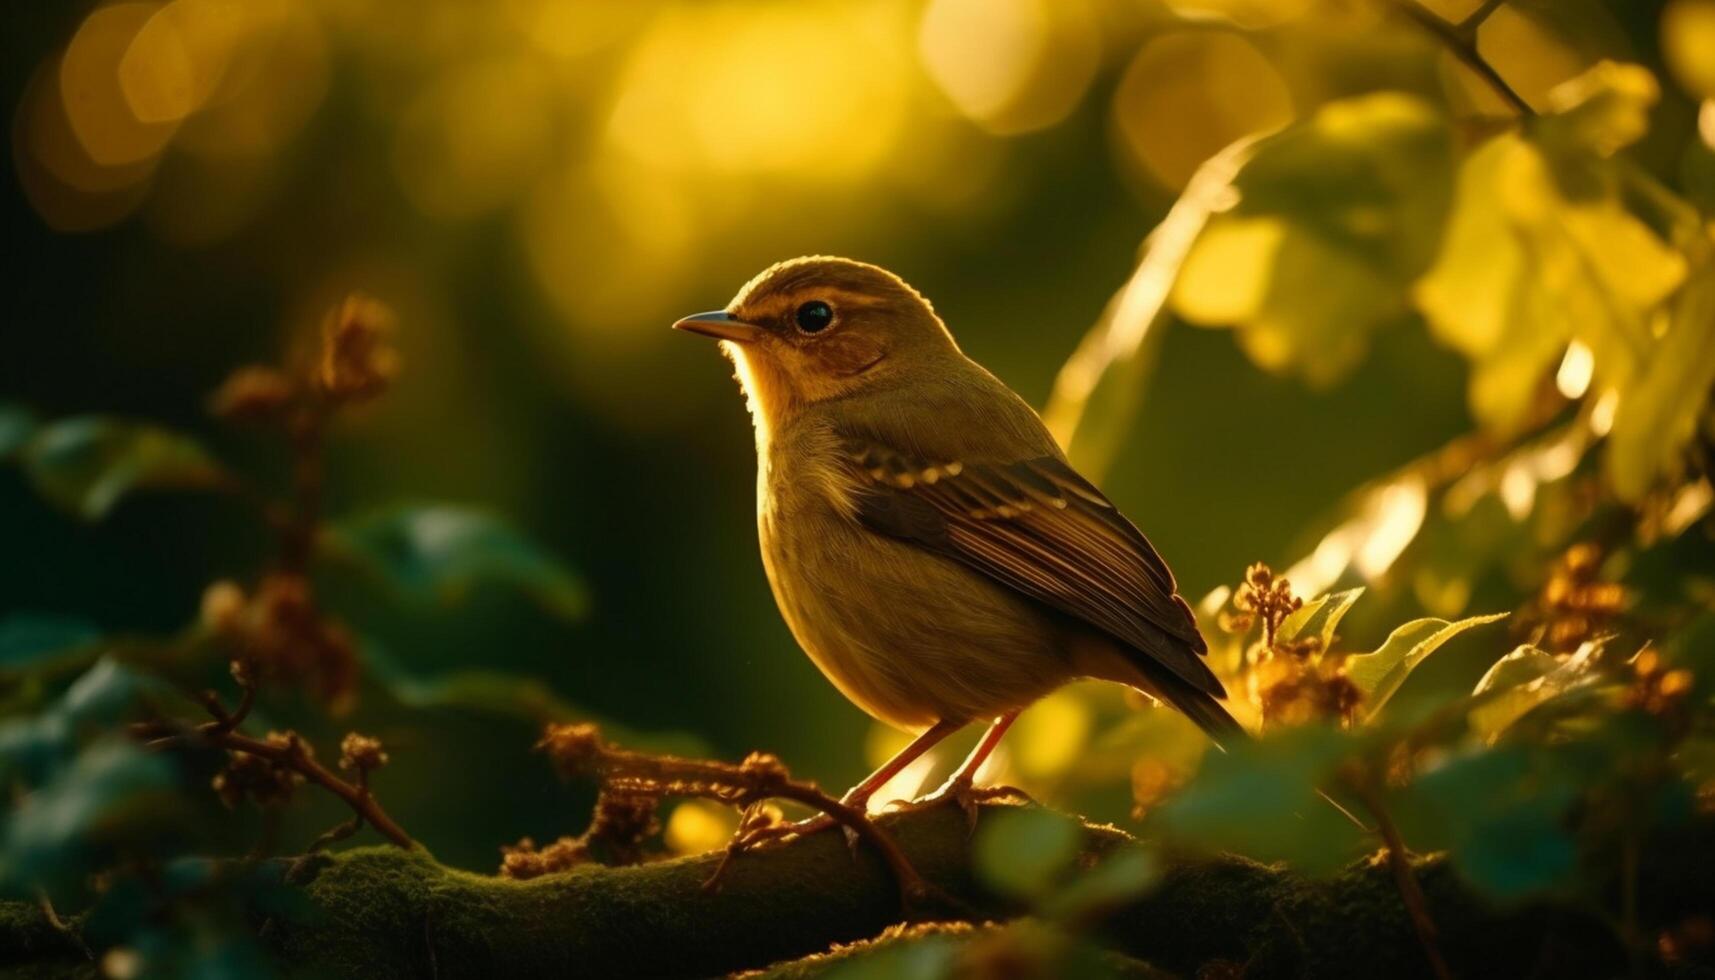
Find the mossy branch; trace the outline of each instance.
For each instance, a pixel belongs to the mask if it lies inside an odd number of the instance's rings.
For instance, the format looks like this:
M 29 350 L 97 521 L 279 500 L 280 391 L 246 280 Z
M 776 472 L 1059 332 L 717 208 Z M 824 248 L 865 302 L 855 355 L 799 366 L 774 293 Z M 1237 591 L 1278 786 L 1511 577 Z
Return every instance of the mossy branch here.
M 326 858 L 304 888 L 308 910 L 277 918 L 266 939 L 289 968 L 307 975 L 338 977 L 581 976 L 705 976 L 784 963 L 874 936 L 899 921 L 897 887 L 887 867 L 868 848 L 853 853 L 833 830 L 747 852 L 729 866 L 718 894 L 702 888 L 720 853 L 627 867 L 583 866 L 569 872 L 519 881 L 446 869 L 420 850 L 365 848 Z M 1213 964 L 1228 964 L 1244 976 L 1427 977 L 1429 970 L 1387 860 L 1361 861 L 1324 880 L 1234 857 L 1177 858 L 1150 895 L 1118 911 L 1097 928 L 1111 948 L 1165 970 L 1192 976 Z M 1599 916 L 1606 893 L 1501 909 L 1470 891 L 1442 857 L 1415 858 L 1413 866 L 1450 970 L 1459 976 L 1613 976 L 1627 968 L 1624 944 Z M 1707 822 L 1675 836 L 1655 835 L 1641 847 L 1636 906 L 1642 928 L 1661 929 L 1711 913 L 1715 895 L 1715 825 Z M 881 823 L 927 880 L 971 905 L 969 919 L 1010 918 L 1025 911 L 983 890 L 972 870 L 971 835 L 962 812 L 948 806 L 886 817 Z M 0 967 L 89 964 L 68 936 L 46 924 L 34 902 L 0 906 Z M 1091 861 L 1130 839 L 1114 828 L 1085 826 L 1082 849 Z M 804 964 L 789 975 L 815 972 Z

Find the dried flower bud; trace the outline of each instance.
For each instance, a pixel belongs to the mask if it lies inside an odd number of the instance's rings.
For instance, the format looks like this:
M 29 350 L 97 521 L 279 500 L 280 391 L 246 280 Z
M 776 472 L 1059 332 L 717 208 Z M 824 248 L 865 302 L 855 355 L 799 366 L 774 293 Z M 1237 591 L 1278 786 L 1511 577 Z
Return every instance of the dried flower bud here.
M 248 601 L 241 587 L 229 580 L 217 580 L 206 588 L 201 601 L 200 617 L 203 624 L 215 633 L 228 636 L 236 635 L 242 628 L 241 619 Z
M 661 826 L 658 818 L 659 798 L 653 794 L 620 792 L 607 789 L 598 797 L 590 827 L 582 837 L 588 853 L 603 863 L 612 866 L 636 864 L 642 860 L 644 843 L 659 833 Z
M 349 771 L 371 771 L 386 765 L 389 761 L 389 757 L 379 739 L 354 732 L 345 734 L 341 744 L 340 768 Z
M 394 325 L 394 313 L 378 301 L 360 294 L 353 294 L 327 316 L 323 323 L 321 356 L 315 373 L 315 382 L 326 397 L 335 402 L 349 403 L 367 400 L 381 393 L 398 370 L 398 352 L 384 340 Z
M 741 763 L 740 769 L 748 782 L 759 788 L 767 788 L 781 785 L 789 779 L 789 772 L 781 760 L 773 754 L 762 752 L 752 752 Z
M 305 778 L 294 770 L 263 757 L 235 751 L 228 753 L 228 764 L 212 778 L 211 786 L 224 804 L 234 809 L 248 797 L 262 808 L 279 806 L 289 801 L 297 787 L 303 784 Z M 293 732 L 269 732 L 265 740 L 271 745 L 282 748 L 293 748 L 307 757 L 313 753 Z
M 258 366 L 248 366 L 237 369 L 228 377 L 210 398 L 210 410 L 215 416 L 229 421 L 266 422 L 279 419 L 290 405 L 295 394 L 292 382 L 284 373 L 274 368 Z
M 527 836 L 514 845 L 501 847 L 503 857 L 500 869 L 500 876 L 516 880 L 527 880 L 548 874 L 567 870 L 590 861 L 588 848 L 580 838 L 564 837 L 539 850 L 533 840 Z
M 546 750 L 556 767 L 568 776 L 585 771 L 592 762 L 599 757 L 605 747 L 598 726 L 589 723 L 549 724 L 537 747 Z

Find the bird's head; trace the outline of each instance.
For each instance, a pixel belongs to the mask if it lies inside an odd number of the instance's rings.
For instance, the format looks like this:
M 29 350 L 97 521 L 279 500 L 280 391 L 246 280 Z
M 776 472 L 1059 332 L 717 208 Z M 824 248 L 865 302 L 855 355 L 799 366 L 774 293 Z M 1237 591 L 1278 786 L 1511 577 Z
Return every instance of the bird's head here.
M 910 382 L 911 377 L 935 371 L 959 350 L 926 299 L 897 276 L 877 266 L 843 258 L 804 257 L 773 265 L 745 285 L 725 309 L 677 320 L 675 328 L 719 339 L 735 365 L 758 422 L 777 424 L 805 405 Z

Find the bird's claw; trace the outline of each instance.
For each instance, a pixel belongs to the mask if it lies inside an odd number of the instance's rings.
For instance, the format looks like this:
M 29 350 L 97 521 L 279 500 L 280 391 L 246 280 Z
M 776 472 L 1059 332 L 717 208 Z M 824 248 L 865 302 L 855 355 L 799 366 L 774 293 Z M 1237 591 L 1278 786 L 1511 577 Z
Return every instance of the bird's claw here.
M 1030 803 L 1034 801 L 1027 792 L 1017 787 L 1006 785 L 976 787 L 971 780 L 954 778 L 932 793 L 913 801 L 895 800 L 888 806 L 891 812 L 908 812 L 933 807 L 949 801 L 957 804 L 963 813 L 970 829 L 974 831 L 978 818 L 980 804 L 1001 801 Z

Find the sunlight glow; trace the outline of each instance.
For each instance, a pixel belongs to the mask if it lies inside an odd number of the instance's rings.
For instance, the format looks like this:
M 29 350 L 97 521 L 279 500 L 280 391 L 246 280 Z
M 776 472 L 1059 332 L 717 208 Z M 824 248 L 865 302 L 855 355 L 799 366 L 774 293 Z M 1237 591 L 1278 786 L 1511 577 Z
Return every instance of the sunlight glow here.
M 1592 432 L 1598 437 L 1606 435 L 1611 430 L 1619 404 L 1620 397 L 1617 389 L 1609 388 L 1602 393 L 1591 410 L 1590 425 Z
M 1043 128 L 1059 122 L 1074 108 L 1087 89 L 1100 62 L 1099 39 L 1087 8 L 1076 0 L 933 0 L 923 15 L 917 44 L 928 75 L 960 112 L 993 133 L 1012 134 Z
M 898 38 L 904 27 L 891 5 L 856 8 L 820 3 L 747 5 L 712 3 L 672 9 L 651 25 L 621 73 L 606 136 L 612 144 L 637 161 L 667 171 L 742 174 L 787 174 L 812 182 L 842 182 L 870 173 L 895 147 L 905 118 L 907 67 Z
M 1316 595 L 1329 590 L 1349 566 L 1367 581 L 1384 575 L 1414 539 L 1421 528 L 1427 511 L 1428 489 L 1421 476 L 1408 474 L 1367 494 L 1357 514 L 1324 536 L 1314 551 L 1283 573 L 1300 593 Z
M 1594 356 L 1589 347 L 1575 339 L 1568 346 L 1556 375 L 1556 385 L 1561 394 L 1569 400 L 1576 400 L 1582 397 L 1588 389 L 1593 376 L 1595 363 Z

